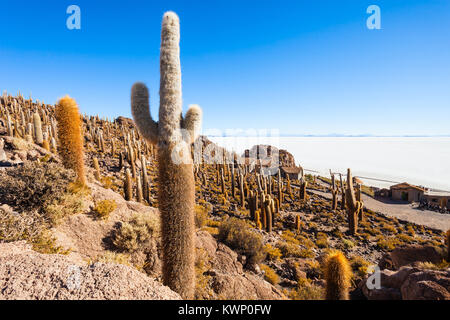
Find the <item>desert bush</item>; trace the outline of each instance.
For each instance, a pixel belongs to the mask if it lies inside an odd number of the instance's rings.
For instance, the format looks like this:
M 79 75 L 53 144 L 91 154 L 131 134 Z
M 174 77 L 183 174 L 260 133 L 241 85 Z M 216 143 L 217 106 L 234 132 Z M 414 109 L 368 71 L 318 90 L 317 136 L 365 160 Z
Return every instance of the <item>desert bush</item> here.
M 24 214 L 17 213 L 7 210 L 0 208 L 0 242 L 11 242 L 21 240 L 27 240 L 35 238 L 40 235 L 45 224 L 41 215 L 34 211 Z
M 355 245 L 356 244 L 352 241 L 348 239 L 343 239 L 342 242 L 344 248 L 346 249 L 350 249 L 354 247 Z
M 11 242 L 24 240 L 33 245 L 33 250 L 45 254 L 67 254 L 69 251 L 57 245 L 56 240 L 47 229 L 48 228 L 48 224 L 44 218 L 40 214 L 35 211 L 24 213 L 18 213 L 0 208 L 0 242 Z
M 85 204 L 83 196 L 77 193 L 67 192 L 58 199 L 54 200 L 47 204 L 46 204 L 44 208 L 46 217 L 51 226 L 55 226 L 65 217 L 71 215 L 77 214 L 83 212 L 84 206 Z
M 276 246 L 280 251 L 285 258 L 288 257 L 306 258 L 310 258 L 314 257 L 314 253 L 309 249 L 304 249 L 298 245 L 288 242 L 284 242 L 280 241 L 278 242 L 277 242 Z
M 353 256 L 350 260 L 350 265 L 354 273 L 356 273 L 358 276 L 363 277 L 367 274 L 368 267 L 372 264 L 371 263 L 360 256 Z
M 318 286 L 312 284 L 306 279 L 300 279 L 297 284 L 297 288 L 293 289 L 289 291 L 285 290 L 284 293 L 289 299 L 294 300 L 323 300 L 324 294 L 324 289 Z
M 219 233 L 219 229 L 216 227 L 205 226 L 200 229 L 209 233 L 214 236 L 218 235 Z
M 114 246 L 120 251 L 125 252 L 133 252 L 139 249 L 140 246 L 155 237 L 159 237 L 160 233 L 160 223 L 158 217 L 153 215 L 135 214 L 130 221 L 121 223 L 120 227 L 114 232 L 112 241 Z
M 6 204 L 21 212 L 34 210 L 45 211 L 45 205 L 59 199 L 66 192 L 67 186 L 75 177 L 74 172 L 70 170 L 63 169 L 60 165 L 52 163 L 42 163 L 32 162 L 0 173 L 0 198 L 4 204 Z
M 109 217 L 110 213 L 114 211 L 117 207 L 116 201 L 112 200 L 103 200 L 98 202 L 95 206 L 93 210 L 101 219 L 106 219 Z
M 118 253 L 110 251 L 106 251 L 106 252 L 99 256 L 95 259 L 91 261 L 89 261 L 89 264 L 98 263 L 109 263 L 120 264 L 124 265 L 131 266 L 130 261 L 129 262 L 130 258 L 127 254 L 122 253 Z
M 194 211 L 195 215 L 195 223 L 197 228 L 200 228 L 206 225 L 207 224 L 208 216 L 207 209 L 204 207 L 200 205 L 195 205 Z
M 206 251 L 201 248 L 197 248 L 196 253 L 195 269 L 196 273 L 195 299 L 198 300 L 210 299 L 213 294 L 213 291 L 209 284 L 211 277 L 208 273 L 211 267 L 210 259 Z
M 267 260 L 271 261 L 275 261 L 280 259 L 282 255 L 280 250 L 277 248 L 269 244 L 266 244 L 264 247 L 264 252 L 265 250 L 267 257 L 266 255 Z
M 261 236 L 255 232 L 251 230 L 249 226 L 244 221 L 234 218 L 229 218 L 220 225 L 219 230 L 218 239 L 239 253 L 246 256 L 248 261 L 251 263 L 259 263 L 265 258 L 265 254 Z
M 328 247 L 328 242 L 327 235 L 325 233 L 319 232 L 318 234 L 317 232 L 317 236 L 316 245 L 320 248 L 324 248 Z
M 446 260 L 442 260 L 441 262 L 435 264 L 431 262 L 419 262 L 417 266 L 418 268 L 430 270 L 434 270 L 438 271 L 441 270 L 445 270 L 449 268 L 450 267 L 450 263 L 445 261 Z
M 399 240 L 396 238 L 390 238 L 386 239 L 382 236 L 379 236 L 377 240 L 377 247 L 384 250 L 390 251 L 394 250 L 397 245 L 399 244 Z
M 261 264 L 260 267 L 261 269 L 264 273 L 264 279 L 273 285 L 277 285 L 278 284 L 280 280 L 278 275 L 277 275 L 275 271 L 268 266 L 267 265 Z

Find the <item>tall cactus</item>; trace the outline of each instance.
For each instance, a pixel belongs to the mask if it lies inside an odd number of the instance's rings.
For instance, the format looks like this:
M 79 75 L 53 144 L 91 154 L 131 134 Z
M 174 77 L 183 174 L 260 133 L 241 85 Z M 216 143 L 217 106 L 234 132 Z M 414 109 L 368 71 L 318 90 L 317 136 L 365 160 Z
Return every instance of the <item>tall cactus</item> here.
M 358 222 L 358 214 L 362 206 L 361 202 L 357 201 L 356 198 L 353 185 L 353 180 L 350 168 L 348 169 L 347 178 L 346 201 L 348 217 L 349 228 L 350 234 L 354 235 L 357 234 Z
M 163 283 L 180 294 L 185 299 L 193 299 L 195 286 L 195 271 L 194 267 L 195 259 L 194 187 L 193 162 L 190 149 L 190 145 L 198 136 L 201 126 L 202 110 L 197 106 L 191 106 L 183 120 L 182 113 L 181 74 L 179 47 L 180 34 L 179 29 L 179 18 L 174 12 L 166 12 L 163 17 L 162 28 L 160 60 L 160 96 L 159 123 L 155 122 L 151 116 L 149 106 L 149 96 L 147 87 L 141 83 L 137 83 L 132 87 L 131 101 L 133 117 L 140 133 L 148 142 L 158 145 L 159 181 L 158 191 L 159 207 L 161 212 L 163 253 Z
M 55 111 L 55 115 L 58 123 L 58 139 L 60 143 L 59 151 L 65 167 L 76 171 L 78 180 L 81 185 L 86 185 L 86 180 L 84 164 L 84 156 L 82 130 L 82 126 L 77 103 L 73 99 L 67 96 L 58 101 Z
M 42 128 L 40 114 L 39 116 L 38 112 L 35 112 L 33 115 L 34 130 L 34 134 L 36 143 L 37 144 L 42 146 L 44 138 L 43 140 L 43 137 Z

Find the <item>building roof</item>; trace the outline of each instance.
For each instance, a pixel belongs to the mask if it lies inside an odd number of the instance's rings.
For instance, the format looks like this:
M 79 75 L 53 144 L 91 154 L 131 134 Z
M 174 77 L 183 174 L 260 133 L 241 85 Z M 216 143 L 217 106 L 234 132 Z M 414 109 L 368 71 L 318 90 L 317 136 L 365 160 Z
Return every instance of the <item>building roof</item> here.
M 302 168 L 300 167 L 286 167 L 282 166 L 284 167 L 280 167 L 281 170 L 288 174 L 299 174 L 301 172 Z
M 414 185 L 412 185 L 408 183 L 404 182 L 396 185 L 390 186 L 391 190 L 395 189 L 396 190 L 414 189 L 420 191 L 425 191 L 425 189 Z
M 423 194 L 426 196 L 443 197 L 450 197 L 450 192 L 442 191 L 427 191 Z

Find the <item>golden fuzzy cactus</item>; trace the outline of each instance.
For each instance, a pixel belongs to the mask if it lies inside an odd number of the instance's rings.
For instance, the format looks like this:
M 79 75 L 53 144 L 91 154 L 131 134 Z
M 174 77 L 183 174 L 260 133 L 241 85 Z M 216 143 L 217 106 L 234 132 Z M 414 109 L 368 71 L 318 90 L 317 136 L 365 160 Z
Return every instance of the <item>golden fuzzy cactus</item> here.
M 348 300 L 349 296 L 348 292 L 350 287 L 350 282 L 352 277 L 352 273 L 350 265 L 348 261 L 342 252 L 338 251 L 333 251 L 326 256 L 324 274 L 326 282 L 326 300 Z
M 141 83 L 137 83 L 132 87 L 131 102 L 133 118 L 141 135 L 149 142 L 158 145 L 158 161 L 159 181 L 158 190 L 159 208 L 161 212 L 161 221 L 163 252 L 163 280 L 165 284 L 178 293 L 185 299 L 190 299 L 194 298 L 195 280 L 195 226 L 194 215 L 195 187 L 193 169 L 193 161 L 190 147 L 192 142 L 196 140 L 201 124 L 202 112 L 198 106 L 192 106 L 183 120 L 182 111 L 181 74 L 179 40 L 180 40 L 179 19 L 174 12 L 166 12 L 163 17 L 160 56 L 160 96 L 159 123 L 155 122 L 151 116 L 149 106 L 149 95 L 147 87 Z
M 60 145 L 58 150 L 63 162 L 64 166 L 69 169 L 72 169 L 76 172 L 78 181 L 82 185 L 86 185 L 86 180 L 84 163 L 83 139 L 82 134 L 81 119 L 79 113 L 78 106 L 74 99 L 67 96 L 58 101 L 55 112 L 57 122 L 58 134 L 58 138 Z

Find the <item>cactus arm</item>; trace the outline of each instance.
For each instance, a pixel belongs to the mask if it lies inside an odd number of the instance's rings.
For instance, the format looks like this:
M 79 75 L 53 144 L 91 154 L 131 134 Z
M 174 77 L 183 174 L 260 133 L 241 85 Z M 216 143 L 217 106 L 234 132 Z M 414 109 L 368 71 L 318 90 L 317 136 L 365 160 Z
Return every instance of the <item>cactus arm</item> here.
M 159 121 L 159 143 L 163 148 L 177 143 L 181 140 L 180 125 L 182 118 L 182 103 L 181 80 L 180 51 L 179 43 L 180 39 L 180 29 L 178 16 L 172 12 L 168 12 L 164 14 L 162 25 L 160 57 L 160 98 Z
M 142 83 L 135 83 L 132 88 L 131 98 L 132 114 L 136 125 L 139 131 L 143 136 L 147 140 L 151 143 L 156 144 L 158 140 L 158 125 L 152 118 L 150 113 L 149 102 L 149 95 L 148 88 Z
M 190 143 L 194 143 L 195 141 L 198 137 L 199 136 L 202 124 L 202 109 L 197 105 L 191 105 L 186 114 L 183 123 L 182 127 L 188 131 L 190 135 L 191 139 Z

